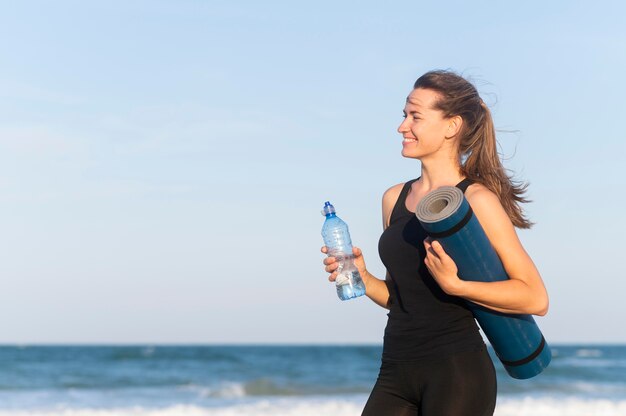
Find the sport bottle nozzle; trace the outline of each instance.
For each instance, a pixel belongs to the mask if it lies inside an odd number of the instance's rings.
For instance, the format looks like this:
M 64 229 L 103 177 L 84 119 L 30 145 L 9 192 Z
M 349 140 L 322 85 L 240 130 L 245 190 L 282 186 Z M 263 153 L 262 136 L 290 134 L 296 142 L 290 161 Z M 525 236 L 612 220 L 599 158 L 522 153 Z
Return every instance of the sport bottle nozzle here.
M 333 205 L 328 201 L 326 201 L 324 205 L 322 212 L 321 210 L 322 215 L 327 216 L 327 215 L 335 213 L 335 209 Z

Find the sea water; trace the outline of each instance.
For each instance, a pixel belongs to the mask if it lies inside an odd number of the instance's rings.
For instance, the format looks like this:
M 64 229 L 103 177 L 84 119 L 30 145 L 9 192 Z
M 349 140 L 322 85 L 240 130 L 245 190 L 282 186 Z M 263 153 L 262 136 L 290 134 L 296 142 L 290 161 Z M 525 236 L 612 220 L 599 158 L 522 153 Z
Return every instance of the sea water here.
M 359 416 L 375 381 L 380 363 L 381 346 L 145 346 L 0 346 L 0 416 L 32 415 L 93 416 L 131 415 L 140 416 L 292 416 Z M 498 391 L 497 416 L 562 416 L 626 415 L 626 346 L 611 346 L 555 345 L 553 363 L 539 376 L 529 380 L 515 380 L 509 377 L 497 361 Z M 337 371 L 336 356 L 342 356 L 342 371 Z

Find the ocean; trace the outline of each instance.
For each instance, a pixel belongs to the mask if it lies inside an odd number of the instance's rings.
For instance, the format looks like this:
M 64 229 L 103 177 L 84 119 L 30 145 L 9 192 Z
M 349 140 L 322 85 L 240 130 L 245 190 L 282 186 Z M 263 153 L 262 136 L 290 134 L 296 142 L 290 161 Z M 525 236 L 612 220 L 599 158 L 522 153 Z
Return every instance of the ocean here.
M 122 415 L 147 416 L 358 416 L 375 381 L 380 363 L 381 346 L 150 346 L 0 346 L 0 416 L 52 415 L 71 416 L 105 416 Z M 550 366 L 538 377 L 528 380 L 516 380 L 509 377 L 496 361 L 499 393 L 496 416 L 600 416 L 626 415 L 626 346 L 551 345 L 554 357 Z

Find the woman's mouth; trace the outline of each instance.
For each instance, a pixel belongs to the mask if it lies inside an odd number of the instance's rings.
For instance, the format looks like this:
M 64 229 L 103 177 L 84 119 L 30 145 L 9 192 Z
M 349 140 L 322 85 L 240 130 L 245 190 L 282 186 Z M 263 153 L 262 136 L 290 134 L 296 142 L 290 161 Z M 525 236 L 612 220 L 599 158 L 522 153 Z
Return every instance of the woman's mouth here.
M 409 138 L 404 137 L 403 140 L 403 144 L 406 143 L 418 142 L 417 141 L 417 139 Z

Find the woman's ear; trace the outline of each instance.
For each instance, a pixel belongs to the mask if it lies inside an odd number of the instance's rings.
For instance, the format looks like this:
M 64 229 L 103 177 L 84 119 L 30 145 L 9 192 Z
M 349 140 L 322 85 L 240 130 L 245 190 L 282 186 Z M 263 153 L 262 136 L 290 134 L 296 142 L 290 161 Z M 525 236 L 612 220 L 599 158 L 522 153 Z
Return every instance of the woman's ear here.
M 448 128 L 446 134 L 446 139 L 450 139 L 456 137 L 460 131 L 462 126 L 463 121 L 462 117 L 457 115 L 452 117 L 448 118 Z

